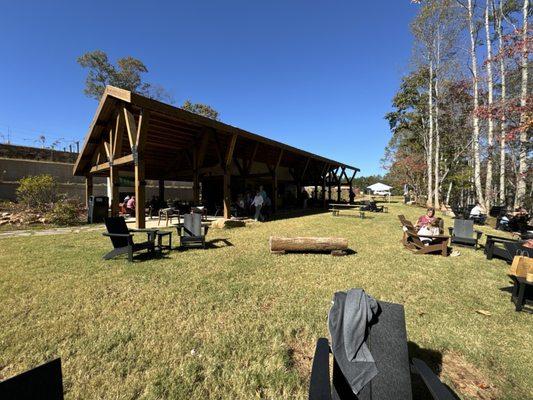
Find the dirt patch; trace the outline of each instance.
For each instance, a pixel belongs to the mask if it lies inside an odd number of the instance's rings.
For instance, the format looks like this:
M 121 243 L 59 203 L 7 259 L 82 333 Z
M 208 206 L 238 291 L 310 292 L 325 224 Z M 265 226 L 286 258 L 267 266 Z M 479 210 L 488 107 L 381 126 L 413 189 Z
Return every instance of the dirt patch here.
M 314 354 L 314 344 L 307 342 L 303 340 L 298 340 L 298 338 L 293 338 L 288 344 L 289 366 L 297 371 L 298 375 L 305 381 L 308 382 L 310 378 L 311 371 L 313 358 Z
M 495 400 L 500 398 L 500 393 L 482 373 L 474 366 L 466 361 L 460 354 L 453 352 L 448 352 L 444 354 L 442 361 L 442 369 L 441 376 L 445 377 L 453 383 L 455 390 L 462 394 L 472 398 L 483 400 Z

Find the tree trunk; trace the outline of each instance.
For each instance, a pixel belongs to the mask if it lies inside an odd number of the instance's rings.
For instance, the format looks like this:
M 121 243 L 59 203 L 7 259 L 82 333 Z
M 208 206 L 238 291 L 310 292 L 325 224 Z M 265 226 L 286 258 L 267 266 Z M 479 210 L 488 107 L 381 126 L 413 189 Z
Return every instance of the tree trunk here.
M 494 150 L 493 135 L 494 128 L 493 119 L 489 113 L 488 122 L 487 140 L 488 150 L 487 165 L 486 170 L 485 193 L 485 206 L 488 211 L 492 204 L 493 193 L 492 190 L 493 168 L 493 154 Z M 487 72 L 488 106 L 492 111 L 493 101 L 493 84 L 492 61 L 492 45 L 490 33 L 489 16 L 489 0 L 486 0 L 485 15 L 485 28 L 486 38 L 487 60 Z
M 428 98 L 429 112 L 429 127 L 428 138 L 427 161 L 427 165 L 428 169 L 427 173 L 428 178 L 427 185 L 427 207 L 433 206 L 433 199 L 432 195 L 433 191 L 433 173 L 432 169 L 433 165 L 432 161 L 433 151 L 433 62 L 434 61 L 430 60 L 429 67 L 429 94 Z
M 505 173 L 506 151 L 506 114 L 505 109 L 502 112 L 503 116 L 500 125 L 500 165 L 499 188 L 499 196 L 500 204 L 505 204 L 506 200 L 505 183 Z M 496 18 L 496 27 L 499 44 L 499 51 L 503 52 L 503 34 L 502 30 L 503 10 L 503 5 L 505 0 L 500 0 L 499 7 L 499 12 Z M 505 107 L 506 97 L 506 71 L 504 58 L 503 55 L 500 59 L 501 93 L 501 99 L 502 107 Z
M 476 34 L 475 30 L 474 11 L 472 0 L 468 0 L 468 8 L 467 6 L 470 38 L 471 44 L 470 55 L 471 59 L 473 80 L 473 96 L 474 100 L 473 121 L 473 146 L 474 168 L 474 183 L 477 200 L 483 204 L 485 203 L 481 180 L 481 165 L 479 143 L 479 118 L 477 115 L 479 104 L 478 74 L 477 67 Z
M 436 57 L 436 67 L 435 90 L 435 144 L 434 167 L 434 207 L 438 209 L 440 206 L 439 202 L 440 186 L 440 179 L 439 175 L 440 163 L 440 145 L 439 122 L 439 90 L 440 68 L 440 30 L 441 29 L 437 28 L 437 39 L 436 48 L 437 52 Z
M 445 204 L 448 205 L 449 205 L 450 198 L 453 184 L 453 181 L 450 181 L 447 192 L 446 197 Z
M 300 251 L 336 251 L 340 250 L 345 251 L 348 247 L 348 240 L 344 238 L 326 237 L 282 237 L 270 236 L 270 251 L 273 252 Z
M 529 0 L 524 0 L 523 8 L 522 48 L 521 67 L 522 71 L 520 104 L 522 109 L 520 119 L 520 124 L 521 128 L 520 132 L 519 165 L 517 179 L 515 203 L 515 207 L 523 206 L 524 204 L 526 193 L 527 165 L 528 131 L 525 127 L 527 120 L 526 110 L 525 110 L 527 99 L 528 69 L 528 46 L 527 48 L 528 10 Z

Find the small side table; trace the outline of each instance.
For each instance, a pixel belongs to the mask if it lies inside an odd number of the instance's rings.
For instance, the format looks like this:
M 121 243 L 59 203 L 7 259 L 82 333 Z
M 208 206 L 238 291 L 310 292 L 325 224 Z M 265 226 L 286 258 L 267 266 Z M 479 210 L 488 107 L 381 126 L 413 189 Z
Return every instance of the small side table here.
M 157 246 L 156 246 L 160 251 L 164 249 L 164 248 L 170 250 L 172 249 L 171 243 L 172 241 L 171 236 L 172 238 L 172 232 L 170 231 L 159 231 L 159 230 L 155 232 L 155 233 L 157 240 Z M 163 237 L 166 237 L 164 236 L 168 236 L 168 245 L 163 245 Z
M 515 305 L 515 311 L 521 311 L 526 303 L 533 300 L 533 297 L 530 296 L 533 292 L 533 282 L 528 282 L 525 278 L 521 277 L 511 276 L 513 282 L 512 301 Z M 530 295 L 527 294 L 528 291 Z

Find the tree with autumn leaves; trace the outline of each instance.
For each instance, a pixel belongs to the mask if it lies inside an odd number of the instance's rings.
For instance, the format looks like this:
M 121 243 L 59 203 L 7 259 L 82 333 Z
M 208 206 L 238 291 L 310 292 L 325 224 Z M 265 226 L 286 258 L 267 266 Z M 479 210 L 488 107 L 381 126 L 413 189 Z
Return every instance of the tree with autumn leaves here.
M 425 197 L 427 205 L 438 206 L 442 203 L 451 204 L 464 204 L 479 201 L 489 208 L 494 204 L 521 205 L 532 208 L 533 179 L 531 149 L 533 126 L 532 84 L 528 71 L 533 65 L 529 58 L 533 46 L 532 29 L 528 24 L 531 13 L 528 0 L 414 0 L 419 11 L 411 26 L 415 41 L 412 67 L 406 76 L 392 102 L 392 111 L 386 115 L 392 135 L 383 160 L 389 174 L 400 184 L 409 184 L 419 196 Z

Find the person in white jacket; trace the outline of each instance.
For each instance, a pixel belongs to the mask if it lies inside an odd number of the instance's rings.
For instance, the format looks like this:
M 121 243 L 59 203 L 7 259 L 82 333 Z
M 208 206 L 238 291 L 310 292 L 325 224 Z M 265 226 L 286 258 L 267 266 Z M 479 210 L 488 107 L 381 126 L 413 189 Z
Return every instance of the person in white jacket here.
M 264 202 L 263 198 L 260 192 L 258 191 L 255 196 L 252 202 L 252 204 L 255 208 L 255 215 L 254 219 L 257 221 L 262 220 L 261 209 Z

